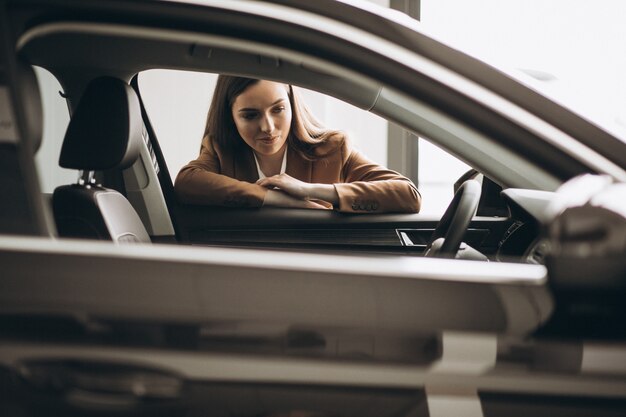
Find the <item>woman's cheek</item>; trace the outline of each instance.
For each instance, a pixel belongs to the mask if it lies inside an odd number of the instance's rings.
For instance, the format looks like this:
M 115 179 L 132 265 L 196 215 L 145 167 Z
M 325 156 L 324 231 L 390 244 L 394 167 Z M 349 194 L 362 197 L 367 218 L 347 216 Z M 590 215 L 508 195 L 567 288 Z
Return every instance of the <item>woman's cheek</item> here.
M 241 136 L 246 139 L 249 139 L 254 136 L 254 127 L 252 123 L 245 121 L 244 122 L 238 123 L 238 129 Z
M 281 124 L 287 128 L 289 128 L 291 124 L 292 116 L 291 112 L 286 112 L 283 115 L 282 119 L 281 117 Z

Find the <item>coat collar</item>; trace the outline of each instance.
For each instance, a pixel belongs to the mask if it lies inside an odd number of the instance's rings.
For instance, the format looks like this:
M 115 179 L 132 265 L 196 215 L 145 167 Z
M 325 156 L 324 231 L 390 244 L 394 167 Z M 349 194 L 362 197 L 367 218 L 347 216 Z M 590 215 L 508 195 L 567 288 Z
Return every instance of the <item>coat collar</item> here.
M 234 152 L 233 157 L 234 177 L 247 182 L 254 183 L 259 179 L 252 149 L 246 146 L 239 152 Z M 312 162 L 303 158 L 298 152 L 289 147 L 287 149 L 287 160 L 286 173 L 291 176 L 300 180 L 310 182 L 312 178 Z
M 234 173 L 233 177 L 246 182 L 255 183 L 259 179 L 252 149 L 247 146 L 241 148 L 241 152 L 233 152 L 232 156 L 233 160 Z
M 287 149 L 287 162 L 286 173 L 292 177 L 302 180 L 302 181 L 311 182 L 312 176 L 312 162 L 303 158 L 298 152 L 294 150 L 289 146 Z

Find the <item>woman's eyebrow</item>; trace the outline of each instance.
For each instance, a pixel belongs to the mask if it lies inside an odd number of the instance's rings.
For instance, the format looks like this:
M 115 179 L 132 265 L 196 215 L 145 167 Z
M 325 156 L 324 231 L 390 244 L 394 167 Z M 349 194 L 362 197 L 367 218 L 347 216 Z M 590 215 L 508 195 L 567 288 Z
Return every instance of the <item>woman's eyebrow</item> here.
M 258 111 L 258 109 L 254 108 L 241 108 L 243 109 L 239 109 L 238 112 L 243 112 Z M 280 98 L 267 107 L 270 107 L 275 106 L 275 105 L 285 101 L 287 99 L 283 98 Z

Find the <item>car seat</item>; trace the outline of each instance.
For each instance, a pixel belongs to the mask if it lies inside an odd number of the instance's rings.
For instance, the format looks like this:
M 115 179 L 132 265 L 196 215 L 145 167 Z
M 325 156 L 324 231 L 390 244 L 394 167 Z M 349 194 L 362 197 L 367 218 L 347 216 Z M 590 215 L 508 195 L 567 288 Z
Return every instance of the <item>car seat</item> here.
M 8 234 L 42 236 L 49 236 L 54 234 L 51 217 L 47 211 L 43 199 L 39 198 L 40 190 L 33 156 L 39 148 L 43 133 L 43 118 L 41 98 L 36 76 L 32 66 L 18 58 L 14 63 L 14 71 L 9 71 L 5 68 L 1 69 L 0 86 L 0 117 L 2 123 L 0 127 L 0 188 L 2 195 L 0 202 L 0 234 Z
M 64 168 L 79 170 L 79 178 L 77 183 L 56 188 L 53 195 L 53 210 L 59 236 L 64 237 L 109 240 L 119 243 L 138 243 L 151 241 L 146 229 L 137 213 L 126 198 L 117 191 L 106 188 L 97 183 L 94 176 L 95 172 L 115 168 L 124 169 L 129 167 L 138 159 L 142 137 L 142 120 L 138 98 L 130 86 L 119 79 L 111 77 L 100 77 L 91 81 L 87 86 L 69 124 L 61 150 L 59 165 Z

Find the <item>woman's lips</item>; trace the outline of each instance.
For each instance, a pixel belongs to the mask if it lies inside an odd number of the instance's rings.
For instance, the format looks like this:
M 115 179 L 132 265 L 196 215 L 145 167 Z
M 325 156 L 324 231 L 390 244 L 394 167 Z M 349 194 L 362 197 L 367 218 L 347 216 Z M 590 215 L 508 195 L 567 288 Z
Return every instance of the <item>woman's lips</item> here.
M 277 141 L 278 137 L 279 136 L 275 136 L 269 137 L 270 136 L 266 137 L 265 137 L 257 139 L 259 141 L 265 144 L 271 144 Z

